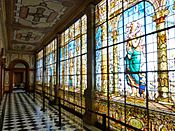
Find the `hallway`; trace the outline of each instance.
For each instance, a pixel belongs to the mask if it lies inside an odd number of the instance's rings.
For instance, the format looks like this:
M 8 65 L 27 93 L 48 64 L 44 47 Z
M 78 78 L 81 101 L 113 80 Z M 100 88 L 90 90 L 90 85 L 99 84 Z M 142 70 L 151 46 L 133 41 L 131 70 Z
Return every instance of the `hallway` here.
M 57 110 L 51 108 L 47 108 L 46 112 L 41 111 L 41 104 L 38 100 L 38 98 L 34 103 L 30 96 L 23 92 L 16 91 L 14 92 L 10 94 L 5 94 L 2 101 L 0 111 L 1 109 L 1 118 L 3 118 L 4 116 L 2 130 L 4 131 L 11 130 L 15 131 L 24 130 L 30 130 L 51 131 L 55 130 L 76 131 L 81 131 L 86 130 L 81 127 L 82 123 L 78 123 L 76 117 L 76 125 L 75 122 L 71 119 L 70 119 L 65 115 L 63 110 L 62 119 L 62 124 L 61 129 L 59 125 L 59 121 L 58 117 L 59 115 Z M 3 107 L 5 108 L 3 113 Z M 67 114 L 70 116 L 70 113 Z

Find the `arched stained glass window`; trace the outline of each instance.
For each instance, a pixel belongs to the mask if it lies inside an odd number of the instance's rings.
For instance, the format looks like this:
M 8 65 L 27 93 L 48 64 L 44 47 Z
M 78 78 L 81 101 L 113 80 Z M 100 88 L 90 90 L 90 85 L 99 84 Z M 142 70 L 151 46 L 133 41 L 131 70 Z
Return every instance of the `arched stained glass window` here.
M 175 116 L 171 115 L 174 113 L 175 95 L 175 56 L 174 35 L 175 31 L 174 24 L 174 0 L 155 0 L 141 1 L 137 0 L 133 1 L 109 0 L 102 0 L 96 7 L 96 32 L 95 36 L 96 40 L 96 92 L 97 96 L 96 105 L 101 113 L 106 113 L 111 118 L 121 121 L 121 122 L 143 130 L 148 129 L 157 130 L 161 129 L 172 130 L 175 123 L 171 123 Z M 108 126 L 109 126 L 115 130 L 125 128 L 109 119 L 107 121 Z M 168 120 L 160 117 L 160 115 L 169 117 L 169 126 L 163 123 Z M 98 116 L 98 121 L 102 123 L 102 118 Z M 160 125 L 154 123 L 161 120 Z
M 87 19 L 86 15 L 84 15 L 72 25 L 64 32 L 61 35 L 60 57 L 60 93 L 61 97 L 67 100 L 76 104 L 84 107 L 85 106 L 84 99 L 84 91 L 87 87 Z M 78 108 L 76 108 L 77 111 L 82 112 L 82 110 Z M 75 107 L 70 107 L 73 108 Z
M 37 56 L 36 61 L 36 83 L 38 84 L 42 84 L 43 79 L 42 81 L 43 77 L 43 50 L 42 50 L 37 54 L 36 58 Z

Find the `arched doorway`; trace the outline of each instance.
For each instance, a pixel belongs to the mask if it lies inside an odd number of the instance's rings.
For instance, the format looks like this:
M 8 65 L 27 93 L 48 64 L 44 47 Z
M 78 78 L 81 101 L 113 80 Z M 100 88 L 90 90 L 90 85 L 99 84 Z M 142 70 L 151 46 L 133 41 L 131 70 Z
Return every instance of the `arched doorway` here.
M 29 85 L 29 66 L 27 62 L 23 60 L 21 60 L 17 59 L 19 60 L 14 60 L 10 63 L 9 68 L 10 72 L 9 73 L 9 81 L 10 83 L 9 92 L 12 92 L 12 89 L 15 88 L 23 88 L 27 91 L 28 91 Z

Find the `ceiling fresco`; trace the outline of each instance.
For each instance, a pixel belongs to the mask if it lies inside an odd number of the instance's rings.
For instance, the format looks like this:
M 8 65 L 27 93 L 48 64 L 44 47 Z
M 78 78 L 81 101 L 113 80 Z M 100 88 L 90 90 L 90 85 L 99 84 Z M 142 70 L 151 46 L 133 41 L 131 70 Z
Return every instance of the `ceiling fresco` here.
M 78 14 L 78 12 L 81 13 L 81 12 L 87 5 L 91 0 L 85 0 L 87 1 L 79 0 L 5 0 L 5 8 L 7 23 L 6 22 L 8 44 L 7 49 L 9 51 L 18 51 L 29 52 L 33 53 L 47 43 L 45 43 L 48 39 L 48 38 L 52 39 L 57 32 L 52 33 L 54 32 L 52 31 L 59 31 L 59 28 L 69 24 L 71 21 L 69 20 L 76 18 Z
M 13 44 L 12 48 L 13 48 L 14 51 L 31 51 L 35 49 L 35 46 L 31 45 L 21 44 Z
M 23 25 L 35 27 L 52 27 L 56 22 L 56 21 L 60 19 L 61 17 L 65 12 L 68 7 L 64 6 L 59 0 L 47 0 L 49 1 L 43 0 L 18 0 L 16 4 L 15 3 L 16 8 L 15 13 L 15 22 L 19 23 Z M 74 6 L 73 5 L 73 4 L 71 1 L 69 6 Z
M 36 41 L 36 43 L 40 41 L 44 35 L 44 34 L 38 31 L 30 30 L 26 30 L 22 29 L 20 30 L 15 30 L 14 33 L 14 40 L 22 42 L 31 43 L 35 43 Z

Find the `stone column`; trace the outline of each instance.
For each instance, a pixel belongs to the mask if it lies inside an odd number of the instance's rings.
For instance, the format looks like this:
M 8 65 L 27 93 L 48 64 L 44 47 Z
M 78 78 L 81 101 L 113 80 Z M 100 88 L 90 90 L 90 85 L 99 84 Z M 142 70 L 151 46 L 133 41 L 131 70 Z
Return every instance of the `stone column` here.
M 95 21 L 94 16 L 95 6 L 92 4 L 90 4 L 87 8 L 87 88 L 84 93 L 85 97 L 85 107 L 88 109 L 96 111 L 95 110 L 95 89 L 94 91 L 95 85 L 94 83 L 95 79 L 94 75 L 95 69 L 94 67 L 95 63 L 95 31 L 94 29 L 95 25 Z M 88 124 L 94 124 L 96 121 L 96 115 L 92 113 L 87 110 L 86 110 L 84 115 L 83 117 L 83 121 Z
M 159 95 L 157 99 L 160 102 L 169 102 L 169 98 L 168 94 L 169 90 L 169 84 L 168 69 L 167 52 L 167 40 L 166 31 L 161 31 L 157 33 L 157 47 L 158 65 L 158 91 Z M 169 13 L 169 11 L 165 9 L 158 11 L 155 15 L 154 17 L 153 15 L 153 20 L 156 22 L 156 26 L 157 30 L 160 30 L 165 28 L 165 19 L 166 17 Z

